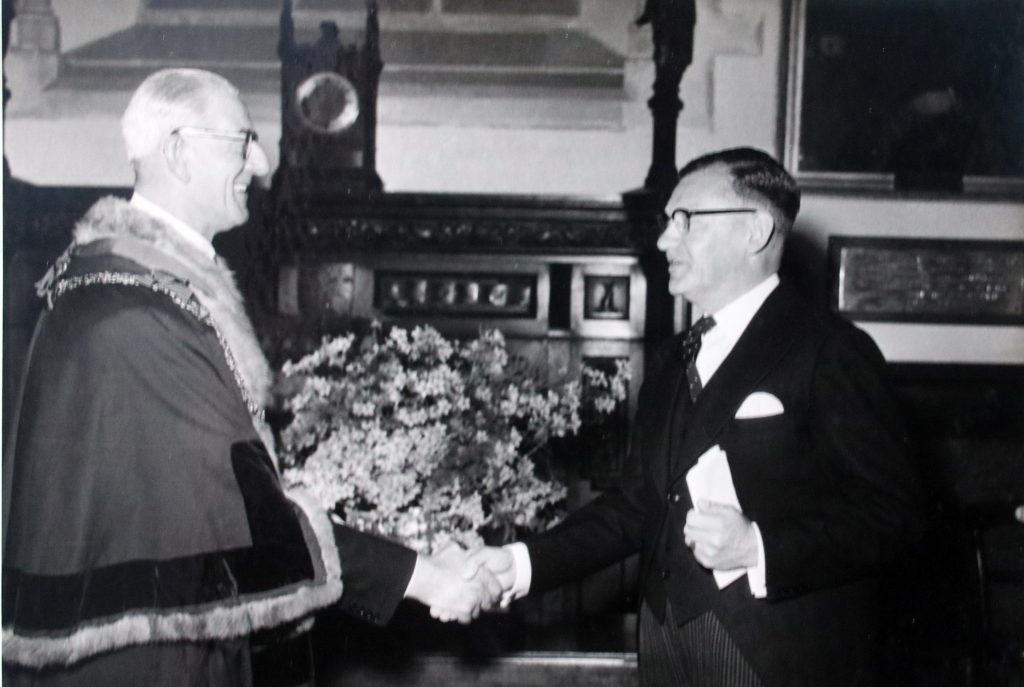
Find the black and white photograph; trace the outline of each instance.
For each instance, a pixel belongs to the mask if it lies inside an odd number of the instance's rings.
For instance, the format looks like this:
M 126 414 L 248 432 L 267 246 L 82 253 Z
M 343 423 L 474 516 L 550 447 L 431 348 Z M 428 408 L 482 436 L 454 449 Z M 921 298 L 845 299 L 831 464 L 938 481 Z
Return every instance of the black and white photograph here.
M 999 0 L 3 0 L 3 38 L 2 683 L 14 687 L 1024 687 L 1024 1 Z

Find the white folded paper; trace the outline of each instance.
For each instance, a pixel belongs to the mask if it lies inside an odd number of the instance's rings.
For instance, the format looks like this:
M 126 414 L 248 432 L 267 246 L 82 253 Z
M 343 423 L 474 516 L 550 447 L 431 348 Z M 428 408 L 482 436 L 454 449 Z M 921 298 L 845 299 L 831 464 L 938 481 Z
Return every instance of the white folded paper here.
M 731 506 L 741 510 L 732 477 L 726 453 L 716 444 L 699 457 L 697 462 L 687 473 L 686 480 L 692 502 L 697 509 L 701 499 Z M 746 568 L 725 571 L 713 570 L 715 580 L 719 589 L 724 588 L 746 574 Z

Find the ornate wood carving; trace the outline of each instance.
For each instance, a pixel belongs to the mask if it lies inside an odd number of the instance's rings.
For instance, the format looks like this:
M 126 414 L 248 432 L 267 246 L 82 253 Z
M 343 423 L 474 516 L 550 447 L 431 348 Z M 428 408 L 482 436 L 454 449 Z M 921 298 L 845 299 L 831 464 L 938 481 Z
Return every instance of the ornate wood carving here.
M 653 32 L 655 70 L 654 93 L 649 103 L 653 116 L 653 135 L 652 162 L 644 186 L 666 199 L 677 181 L 677 170 L 675 158 L 676 142 L 676 124 L 683 104 L 679 97 L 679 85 L 684 72 L 693 60 L 694 30 L 696 14 L 695 0 L 647 0 L 643 13 L 637 21 L 640 25 L 651 24 Z
M 382 184 L 375 170 L 377 91 L 383 64 L 380 56 L 377 0 L 367 0 L 367 22 L 362 46 L 340 44 L 338 25 L 327 21 L 320 23 L 320 38 L 312 45 L 296 43 L 291 0 L 285 0 L 281 12 L 279 54 L 281 59 L 282 113 L 281 163 L 274 186 L 283 203 L 302 202 L 311 197 L 359 194 L 381 190 Z
M 435 194 L 381 194 L 353 204 L 306 206 L 302 214 L 281 215 L 277 219 L 278 229 L 289 248 L 302 251 L 329 249 L 343 251 L 375 249 L 380 250 L 446 252 L 567 252 L 640 253 L 648 246 L 649 237 L 657 234 L 644 224 L 630 217 L 621 203 L 542 198 Z

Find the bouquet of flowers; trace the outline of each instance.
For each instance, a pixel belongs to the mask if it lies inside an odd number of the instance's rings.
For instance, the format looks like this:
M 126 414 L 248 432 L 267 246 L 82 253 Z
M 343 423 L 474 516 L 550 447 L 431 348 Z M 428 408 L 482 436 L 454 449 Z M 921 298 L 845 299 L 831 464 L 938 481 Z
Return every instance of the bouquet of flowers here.
M 609 413 L 626 397 L 628 366 L 619 360 L 612 375 L 584 365 L 580 380 L 546 383 L 522 359 L 510 354 L 500 331 L 491 330 L 468 342 L 450 341 L 430 327 L 384 331 L 377 324 L 370 335 L 360 341 L 352 334 L 325 339 L 315 351 L 283 367 L 284 376 L 299 390 L 285 402 L 293 417 L 282 433 L 283 479 L 290 485 L 304 487 L 352 526 L 399 540 L 420 551 L 438 551 L 453 540 L 464 546 L 482 545 L 484 532 L 542 531 L 559 519 L 566 487 L 537 473 L 532 456 L 552 438 L 574 434 L 581 427 L 581 405 L 594 414 Z M 586 401 L 581 400 L 582 385 L 587 387 Z

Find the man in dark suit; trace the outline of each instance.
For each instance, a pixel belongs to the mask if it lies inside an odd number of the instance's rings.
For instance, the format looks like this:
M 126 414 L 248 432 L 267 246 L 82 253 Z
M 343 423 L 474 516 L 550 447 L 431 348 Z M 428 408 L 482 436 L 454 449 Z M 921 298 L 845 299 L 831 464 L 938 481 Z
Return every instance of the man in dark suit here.
M 867 685 L 876 683 L 877 575 L 916 535 L 920 520 L 920 490 L 896 407 L 883 382 L 883 358 L 868 336 L 843 320 L 813 313 L 777 274 L 786 239 L 799 209 L 799 191 L 792 177 L 769 155 L 753 149 L 733 149 L 701 157 L 686 166 L 666 207 L 668 223 L 657 244 L 669 261 L 669 291 L 687 299 L 703 317 L 651 358 L 640 394 L 627 468 L 621 484 L 569 516 L 563 523 L 527 542 L 478 552 L 475 559 L 497 573 L 511 598 L 546 590 L 598 570 L 637 551 L 641 553 L 639 644 L 641 685 Z

